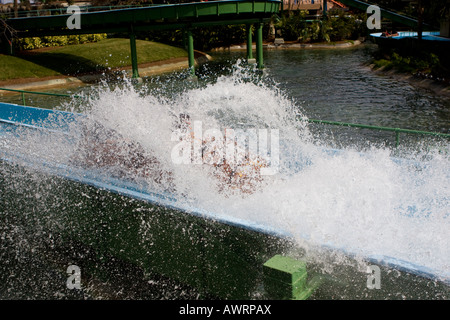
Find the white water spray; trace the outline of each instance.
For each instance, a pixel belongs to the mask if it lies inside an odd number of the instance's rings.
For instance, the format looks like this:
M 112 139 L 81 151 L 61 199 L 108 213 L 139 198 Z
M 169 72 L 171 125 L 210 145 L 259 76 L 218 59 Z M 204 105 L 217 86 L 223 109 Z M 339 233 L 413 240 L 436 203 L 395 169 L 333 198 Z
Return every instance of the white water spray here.
M 431 269 L 441 276 L 448 277 L 450 268 L 450 188 L 450 163 L 447 155 L 436 152 L 425 162 L 417 164 L 415 160 L 393 161 L 392 150 L 372 147 L 363 154 L 351 149 L 331 153 L 313 141 L 305 123 L 297 120 L 301 115 L 299 106 L 283 94 L 279 89 L 245 79 L 240 68 L 233 75 L 220 77 L 214 82 L 203 87 L 186 90 L 169 98 L 150 94 L 143 94 L 131 87 L 98 90 L 98 97 L 91 99 L 85 110 L 88 119 L 116 132 L 124 139 L 138 143 L 147 153 L 156 157 L 161 170 L 171 174 L 170 182 L 175 186 L 174 191 L 179 198 L 200 209 L 265 225 L 287 232 L 301 244 L 313 247 L 328 246 L 344 250 L 356 255 L 392 257 Z M 219 190 L 209 167 L 192 164 L 175 164 L 171 156 L 175 142 L 171 140 L 175 122 L 179 114 L 189 114 L 192 120 L 202 121 L 203 130 L 234 128 L 266 128 L 280 130 L 280 170 L 276 175 L 264 177 L 264 183 L 252 194 L 223 194 Z M 52 143 L 52 139 L 41 140 L 39 147 L 28 148 L 42 157 L 65 162 L 79 149 Z M 160 186 L 153 183 L 152 188 L 157 191 Z

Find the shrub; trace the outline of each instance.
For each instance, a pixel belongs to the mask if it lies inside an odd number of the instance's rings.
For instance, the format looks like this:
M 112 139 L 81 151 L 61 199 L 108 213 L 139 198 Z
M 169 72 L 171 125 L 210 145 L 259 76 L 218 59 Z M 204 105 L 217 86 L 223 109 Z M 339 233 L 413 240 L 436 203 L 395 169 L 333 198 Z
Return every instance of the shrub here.
M 62 46 L 69 45 L 87 43 L 92 42 L 96 42 L 107 38 L 107 34 L 87 34 L 85 35 L 54 36 L 34 37 L 25 38 L 21 38 L 17 39 L 14 43 L 16 50 L 30 50 L 48 47 Z
M 338 41 L 350 39 L 355 39 L 365 33 L 364 24 L 361 22 L 365 21 L 363 17 L 353 14 L 346 13 L 342 11 L 332 11 L 328 12 L 328 18 L 322 20 L 308 21 L 307 18 L 308 11 L 296 11 L 282 17 L 282 18 L 276 25 L 277 30 L 279 31 L 284 39 L 288 41 L 311 42 L 324 41 L 328 42 L 333 41 Z

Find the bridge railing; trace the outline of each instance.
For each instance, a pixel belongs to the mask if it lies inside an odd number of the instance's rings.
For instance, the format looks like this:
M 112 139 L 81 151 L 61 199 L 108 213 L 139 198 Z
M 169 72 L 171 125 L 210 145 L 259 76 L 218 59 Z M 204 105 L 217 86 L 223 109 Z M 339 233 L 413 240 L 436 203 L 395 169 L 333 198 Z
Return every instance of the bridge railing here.
M 43 16 L 56 15 L 67 14 L 67 7 L 63 7 L 59 8 L 41 8 L 33 10 L 18 11 L 18 17 L 24 17 Z M 145 7 L 160 6 L 164 4 L 143 4 L 116 5 L 112 6 L 79 6 L 81 12 L 89 12 L 102 11 L 123 9 Z M 13 10 L 6 12 L 0 12 L 0 15 L 4 15 L 7 18 L 15 18 Z
M 377 131 L 385 131 L 394 133 L 395 137 L 395 148 L 399 147 L 400 143 L 400 134 L 409 134 L 421 136 L 428 136 L 445 139 L 450 139 L 450 134 L 435 132 L 417 130 L 397 128 L 380 126 L 369 125 L 343 122 L 322 120 L 305 118 L 299 118 L 300 121 L 305 121 L 309 123 L 315 124 L 319 124 L 343 127 L 354 128 L 367 129 Z M 19 93 L 21 96 L 22 104 L 26 106 L 25 94 L 31 94 L 52 96 L 56 97 L 79 98 L 83 98 L 83 96 L 57 93 L 40 92 L 5 88 L 0 88 L 0 91 L 6 91 Z

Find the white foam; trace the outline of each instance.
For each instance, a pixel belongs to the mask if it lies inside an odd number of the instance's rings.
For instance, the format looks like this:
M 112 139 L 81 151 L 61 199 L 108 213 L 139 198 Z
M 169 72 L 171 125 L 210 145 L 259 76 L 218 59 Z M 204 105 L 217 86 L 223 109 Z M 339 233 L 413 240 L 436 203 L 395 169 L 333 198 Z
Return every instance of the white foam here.
M 450 268 L 450 191 L 449 187 L 450 165 L 448 156 L 439 153 L 429 154 L 427 160 L 419 168 L 408 161 L 393 161 L 392 150 L 385 148 L 371 148 L 362 153 L 350 149 L 335 153 L 326 153 L 322 146 L 311 142 L 311 136 L 305 124 L 294 119 L 301 114 L 301 107 L 289 99 L 276 87 L 265 85 L 263 81 L 256 83 L 245 78 L 239 69 L 233 75 L 219 77 L 216 82 L 200 87 L 186 90 L 169 98 L 150 94 L 141 94 L 131 86 L 120 88 L 99 90 L 97 97 L 90 100 L 85 112 L 89 117 L 118 132 L 126 138 L 140 143 L 145 149 L 158 157 L 166 170 L 173 172 L 176 191 L 200 209 L 268 225 L 289 232 L 303 244 L 335 246 L 365 256 L 390 256 L 432 269 L 443 275 L 447 275 Z M 171 141 L 174 119 L 181 113 L 188 113 L 193 120 L 202 121 L 204 131 L 209 128 L 262 128 L 279 129 L 282 147 L 280 156 L 281 166 L 279 173 L 265 178 L 265 184 L 255 193 L 248 195 L 225 195 L 217 191 L 217 183 L 205 166 L 192 164 L 175 165 L 171 158 L 171 152 L 176 142 Z M 413 155 L 412 160 L 421 156 Z

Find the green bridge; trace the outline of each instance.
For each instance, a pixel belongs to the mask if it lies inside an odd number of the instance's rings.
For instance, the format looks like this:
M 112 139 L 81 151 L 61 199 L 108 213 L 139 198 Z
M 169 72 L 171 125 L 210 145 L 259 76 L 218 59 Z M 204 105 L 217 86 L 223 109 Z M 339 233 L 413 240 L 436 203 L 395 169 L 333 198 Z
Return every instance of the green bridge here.
M 281 8 L 281 0 L 260 0 L 256 1 L 242 0 L 229 0 L 225 1 L 215 1 L 151 6 L 92 12 L 83 12 L 77 13 L 79 20 L 79 28 L 68 29 L 68 19 L 74 18 L 72 14 L 62 14 L 58 15 L 11 18 L 6 20 L 7 25 L 14 30 L 16 37 L 49 36 L 79 34 L 106 33 L 128 33 L 130 37 L 130 42 L 133 78 L 139 78 L 135 38 L 137 32 L 155 30 L 180 29 L 186 31 L 189 66 L 192 74 L 194 74 L 194 44 L 193 29 L 221 25 L 229 25 L 246 24 L 247 30 L 247 58 L 253 61 L 252 44 L 252 26 L 255 25 L 256 37 L 256 61 L 258 68 L 263 68 L 263 36 L 262 29 L 264 23 L 270 20 L 273 15 L 279 13 Z M 12 46 L 12 42 L 8 41 L 9 46 Z
M 139 78 L 136 44 L 136 34 L 143 31 L 176 29 L 185 31 L 186 46 L 188 53 L 189 68 L 191 75 L 195 75 L 194 42 L 193 29 L 198 28 L 207 28 L 211 26 L 226 25 L 246 25 L 247 37 L 247 57 L 248 61 L 256 62 L 259 69 L 264 69 L 263 54 L 263 25 L 275 15 L 283 12 L 283 4 L 281 0 L 226 0 L 222 1 L 214 1 L 171 4 L 161 4 L 138 7 L 90 7 L 94 11 L 88 12 L 86 7 L 85 12 L 67 13 L 66 9 L 48 10 L 43 10 L 53 13 L 49 15 L 41 16 L 38 10 L 26 12 L 27 17 L 9 18 L 5 20 L 11 35 L 4 34 L 0 36 L 0 42 L 6 45 L 5 51 L 12 52 L 14 38 L 102 33 L 129 33 L 132 69 L 132 78 Z M 382 17 L 415 29 L 418 23 L 416 19 L 399 14 L 384 8 L 380 8 Z M 356 9 L 365 11 L 371 4 L 367 2 L 356 0 L 341 0 L 343 4 Z M 255 26 L 256 44 L 256 59 L 253 58 L 252 45 L 252 31 Z M 75 18 L 75 14 L 79 22 L 79 28 L 68 28 L 68 21 Z M 433 28 L 424 23 L 423 28 L 429 29 Z

